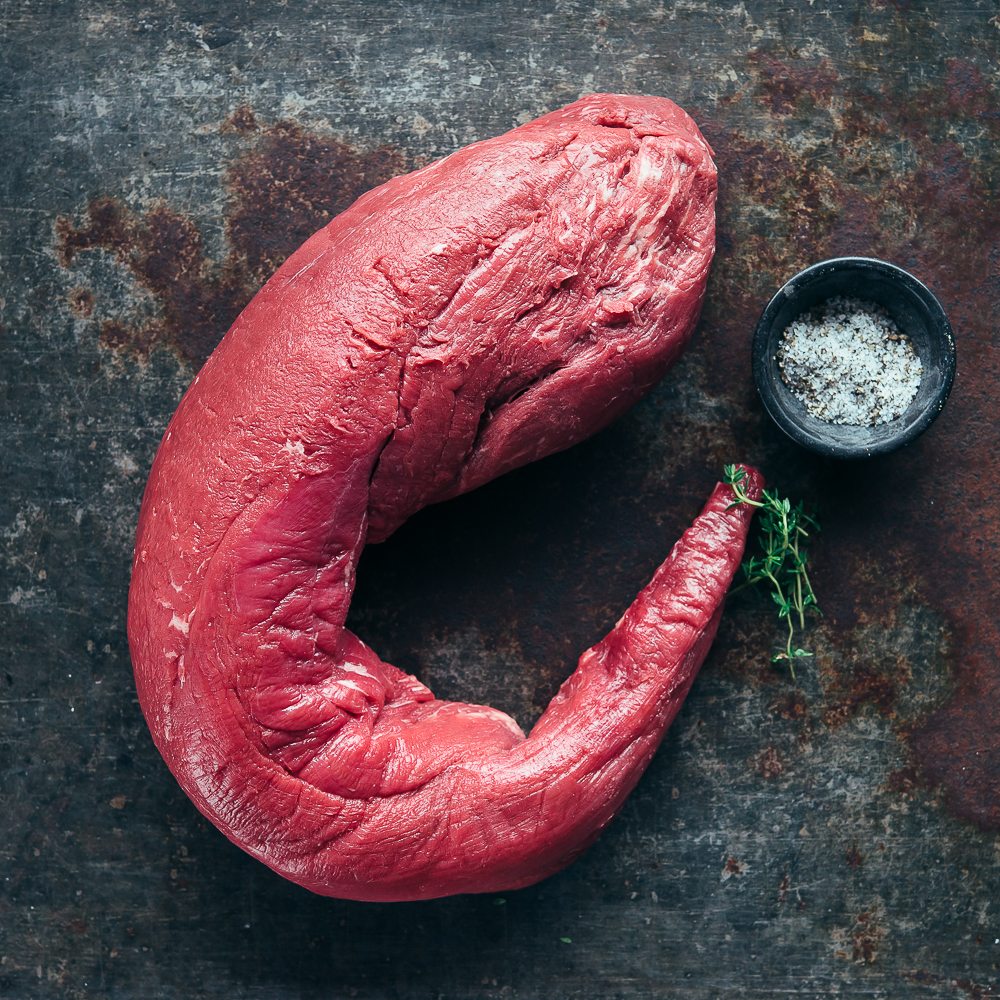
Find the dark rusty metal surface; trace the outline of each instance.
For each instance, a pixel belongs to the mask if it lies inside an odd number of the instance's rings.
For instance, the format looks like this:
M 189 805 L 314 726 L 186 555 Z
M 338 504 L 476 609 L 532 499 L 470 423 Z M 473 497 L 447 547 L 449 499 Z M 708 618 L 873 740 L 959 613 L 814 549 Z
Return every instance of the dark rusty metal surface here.
M 524 9 L 520 3 L 213 5 L 202 3 L 0 3 L 0 110 L 7 153 L 0 177 L 0 369 L 3 373 L 0 466 L 0 769 L 0 995 L 15 997 L 774 997 L 988 997 L 1000 992 L 1000 515 L 996 484 L 1000 371 L 1000 13 L 994 3 L 594 3 Z M 698 340 L 667 380 L 626 418 L 588 443 L 417 517 L 362 560 L 352 624 L 377 650 L 446 696 L 492 702 L 528 723 L 540 712 L 579 653 L 611 624 L 698 507 L 724 461 L 747 459 L 816 509 L 825 528 L 815 548 L 815 583 L 826 615 L 808 634 L 817 658 L 793 681 L 768 663 L 779 628 L 753 594 L 734 597 L 703 675 L 648 774 L 601 842 L 565 874 L 510 896 L 374 907 L 312 898 L 242 855 L 196 815 L 155 753 L 136 705 L 123 626 L 130 545 L 144 479 L 163 428 L 187 382 L 261 281 L 308 233 L 377 182 L 596 89 L 669 94 L 691 111 L 716 150 L 720 174 L 718 254 Z M 748 335 L 775 286 L 808 262 L 847 252 L 882 256 L 914 272 L 940 296 L 956 330 L 960 368 L 950 403 L 934 427 L 907 451 L 848 467 L 809 457 L 782 438 L 753 399 Z

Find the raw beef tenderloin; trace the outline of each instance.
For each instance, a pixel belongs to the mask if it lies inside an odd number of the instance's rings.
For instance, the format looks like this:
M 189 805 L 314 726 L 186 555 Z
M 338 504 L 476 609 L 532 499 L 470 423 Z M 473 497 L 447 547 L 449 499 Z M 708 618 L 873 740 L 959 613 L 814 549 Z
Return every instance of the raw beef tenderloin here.
M 439 701 L 419 681 L 386 663 L 343 626 L 365 542 L 383 539 L 416 511 L 583 439 L 620 414 L 656 382 L 681 352 L 697 320 L 714 245 L 715 172 L 709 148 L 688 116 L 667 99 L 595 95 L 371 190 L 295 252 L 245 309 L 192 384 L 170 424 L 151 471 L 139 522 L 129 609 L 129 636 L 140 700 L 158 749 L 194 804 L 233 841 L 283 875 L 319 893 L 365 900 L 401 900 L 525 886 L 566 864 L 597 836 L 635 784 L 686 694 L 714 633 L 723 596 L 742 553 L 749 515 L 723 486 L 610 635 L 587 654 L 527 738 L 512 718 L 488 707 Z

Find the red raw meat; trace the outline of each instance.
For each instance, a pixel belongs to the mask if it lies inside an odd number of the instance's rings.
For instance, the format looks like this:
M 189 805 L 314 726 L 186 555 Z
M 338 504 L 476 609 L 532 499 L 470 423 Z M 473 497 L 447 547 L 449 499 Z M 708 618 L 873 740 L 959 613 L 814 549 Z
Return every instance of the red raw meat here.
M 740 560 L 750 514 L 723 486 L 610 635 L 586 654 L 527 739 L 513 719 L 491 708 L 438 701 L 419 681 L 386 663 L 344 627 L 361 548 L 388 535 L 416 511 L 580 440 L 614 419 L 657 381 L 682 350 L 697 320 L 714 246 L 715 171 L 707 145 L 688 115 L 665 99 L 596 95 L 371 190 L 295 252 L 245 309 L 190 387 L 170 424 L 152 469 L 141 512 L 129 606 L 129 637 L 141 704 L 160 752 L 195 805 L 234 842 L 287 877 L 319 893 L 364 900 L 403 900 L 524 886 L 564 866 L 597 836 L 634 786 L 675 714 L 712 639 L 725 591 Z

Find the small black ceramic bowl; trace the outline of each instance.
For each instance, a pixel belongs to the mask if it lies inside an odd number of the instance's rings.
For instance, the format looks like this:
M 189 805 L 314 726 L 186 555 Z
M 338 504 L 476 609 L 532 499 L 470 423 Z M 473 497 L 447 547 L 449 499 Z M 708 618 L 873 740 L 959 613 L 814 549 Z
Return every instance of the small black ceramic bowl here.
M 834 458 L 862 458 L 890 452 L 915 439 L 934 421 L 948 397 L 956 370 L 955 349 L 952 330 L 941 304 L 919 280 L 900 268 L 879 259 L 846 257 L 822 261 L 796 274 L 776 294 L 765 309 L 755 331 L 752 348 L 752 366 L 757 389 L 768 414 L 793 441 L 817 453 Z M 917 395 L 903 414 L 891 422 L 870 426 L 832 424 L 813 416 L 784 383 L 775 357 L 785 328 L 799 316 L 825 300 L 838 295 L 876 303 L 885 308 L 901 331 L 908 336 L 921 361 L 923 372 Z

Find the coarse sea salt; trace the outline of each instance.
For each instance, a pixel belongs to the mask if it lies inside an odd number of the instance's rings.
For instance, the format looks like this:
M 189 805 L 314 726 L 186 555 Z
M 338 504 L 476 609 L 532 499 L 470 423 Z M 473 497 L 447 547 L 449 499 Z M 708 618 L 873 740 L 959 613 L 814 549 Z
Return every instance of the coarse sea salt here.
M 922 364 L 908 337 L 902 333 L 884 308 L 873 303 L 845 297 L 833 297 L 820 304 L 791 323 L 784 331 L 776 356 L 783 381 L 802 402 L 809 413 L 821 420 L 835 424 L 870 426 L 889 422 L 902 415 L 917 394 L 922 376 Z

